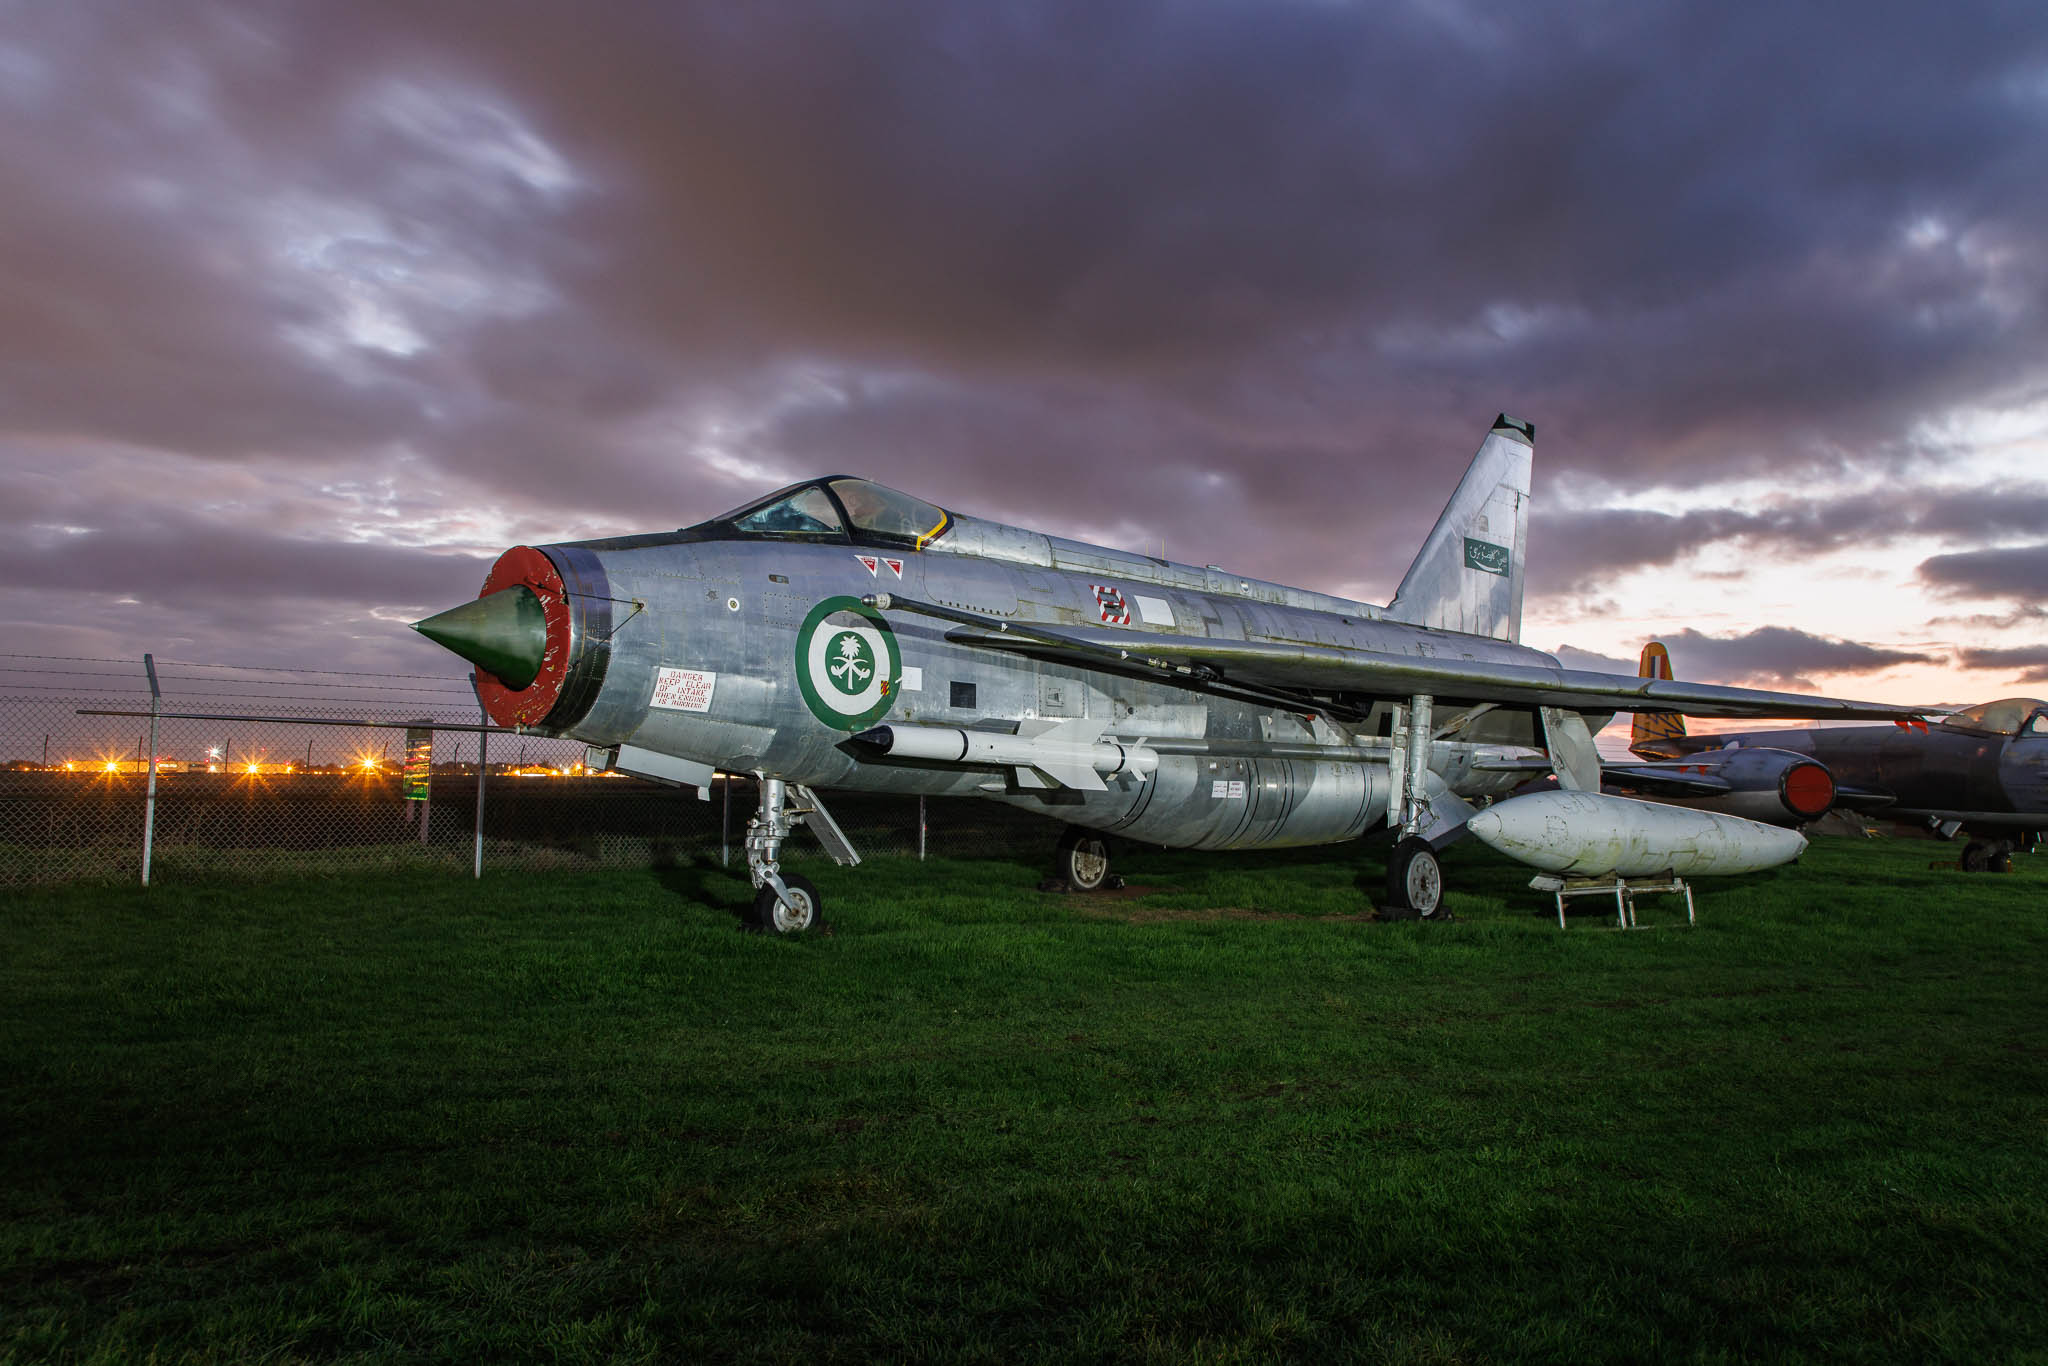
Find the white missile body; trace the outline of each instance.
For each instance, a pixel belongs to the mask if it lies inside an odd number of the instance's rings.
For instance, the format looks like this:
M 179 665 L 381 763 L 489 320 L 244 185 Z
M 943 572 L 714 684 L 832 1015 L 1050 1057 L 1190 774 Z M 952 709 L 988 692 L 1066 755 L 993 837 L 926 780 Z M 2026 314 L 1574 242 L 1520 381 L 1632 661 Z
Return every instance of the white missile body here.
M 1808 841 L 1795 830 L 1726 815 L 1582 791 L 1560 790 L 1515 797 L 1484 809 L 1470 818 L 1466 829 L 1485 844 L 1517 860 L 1548 871 L 1580 878 L 1742 874 L 1786 863 L 1803 852 Z
M 893 757 L 970 765 L 990 765 L 1014 768 L 1021 787 L 1047 787 L 1039 775 L 1072 789 L 1106 791 L 1105 775 L 1130 774 L 1141 780 L 1156 771 L 1159 755 L 1148 746 L 1100 740 L 1101 724 L 1084 721 L 1025 721 L 1016 734 L 899 723 L 875 727 L 852 737 Z

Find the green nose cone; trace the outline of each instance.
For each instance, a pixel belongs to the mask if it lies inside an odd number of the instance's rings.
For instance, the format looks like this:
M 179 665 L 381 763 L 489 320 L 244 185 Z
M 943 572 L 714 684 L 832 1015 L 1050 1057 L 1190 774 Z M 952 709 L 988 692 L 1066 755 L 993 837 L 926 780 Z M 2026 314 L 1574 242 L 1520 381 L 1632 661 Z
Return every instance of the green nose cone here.
M 514 691 L 528 686 L 538 674 L 546 651 L 547 633 L 543 607 L 536 593 L 522 584 L 480 598 L 413 624 L 414 629 L 495 677 Z

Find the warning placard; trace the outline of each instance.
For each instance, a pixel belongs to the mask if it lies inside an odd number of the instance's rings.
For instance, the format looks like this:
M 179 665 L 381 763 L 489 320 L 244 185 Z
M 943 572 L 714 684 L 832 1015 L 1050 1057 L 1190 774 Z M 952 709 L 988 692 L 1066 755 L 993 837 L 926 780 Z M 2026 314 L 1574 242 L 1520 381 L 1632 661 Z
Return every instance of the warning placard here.
M 703 713 L 710 710 L 717 674 L 713 672 L 664 667 L 656 670 L 653 696 L 649 706 L 653 708 Z

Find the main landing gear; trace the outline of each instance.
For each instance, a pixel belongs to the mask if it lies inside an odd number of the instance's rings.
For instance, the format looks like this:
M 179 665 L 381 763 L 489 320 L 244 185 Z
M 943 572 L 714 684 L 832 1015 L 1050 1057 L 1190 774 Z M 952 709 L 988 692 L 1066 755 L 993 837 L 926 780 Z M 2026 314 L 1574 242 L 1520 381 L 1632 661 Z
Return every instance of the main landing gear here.
M 759 813 L 749 821 L 745 849 L 749 872 L 756 894 L 747 923 L 749 929 L 767 933 L 790 934 L 823 927 L 822 898 L 810 879 L 779 869 L 780 847 L 798 825 L 807 825 L 834 861 L 846 866 L 857 864 L 860 858 L 814 792 L 805 787 L 761 775 Z
M 1441 908 L 1444 885 L 1441 868 L 1434 850 L 1427 841 L 1415 836 L 1399 839 L 1388 860 L 1386 906 L 1391 910 L 1411 913 L 1422 918 L 1433 918 Z
M 1438 918 L 1443 909 L 1444 877 L 1433 846 L 1424 834 L 1431 822 L 1431 804 L 1428 792 L 1428 758 L 1432 739 L 1433 697 L 1415 694 L 1405 708 L 1395 708 L 1389 768 L 1390 784 L 1388 819 L 1397 831 L 1397 841 L 1389 856 L 1383 912 L 1391 919 Z
M 1980 841 L 1971 839 L 1959 856 L 1958 865 L 1963 872 L 1983 872 L 2008 873 L 2012 871 L 2013 842 L 2005 840 Z
M 1090 892 L 1123 885 L 1110 871 L 1110 852 L 1107 840 L 1097 832 L 1069 825 L 1062 833 L 1056 849 L 1053 878 L 1077 892 Z

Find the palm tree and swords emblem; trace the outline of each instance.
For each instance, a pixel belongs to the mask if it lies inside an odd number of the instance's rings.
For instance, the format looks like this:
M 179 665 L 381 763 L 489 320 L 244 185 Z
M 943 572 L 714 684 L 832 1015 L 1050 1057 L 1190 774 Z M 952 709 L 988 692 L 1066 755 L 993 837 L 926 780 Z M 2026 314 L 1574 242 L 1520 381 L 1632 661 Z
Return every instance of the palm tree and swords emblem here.
M 847 631 L 839 636 L 833 647 L 833 657 L 828 667 L 828 672 L 834 684 L 849 695 L 858 695 L 865 690 L 874 667 L 873 652 L 857 632 Z

